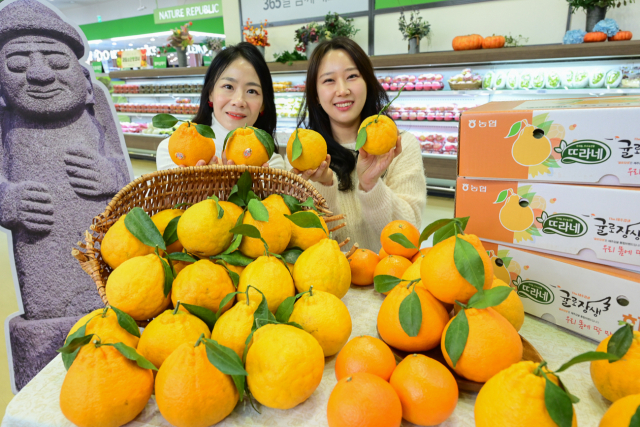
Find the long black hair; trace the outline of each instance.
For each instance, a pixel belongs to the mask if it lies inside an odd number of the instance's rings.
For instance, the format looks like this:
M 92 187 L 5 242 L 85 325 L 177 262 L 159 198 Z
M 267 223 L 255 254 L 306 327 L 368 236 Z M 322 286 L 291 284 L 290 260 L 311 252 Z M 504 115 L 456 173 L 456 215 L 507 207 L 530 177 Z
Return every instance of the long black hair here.
M 247 42 L 242 42 L 228 47 L 220 52 L 212 61 L 206 73 L 198 111 L 193 121 L 198 124 L 205 124 L 211 126 L 212 122 L 212 118 L 213 108 L 208 105 L 209 97 L 217 81 L 226 68 L 234 61 L 239 58 L 244 58 L 253 66 L 259 78 L 262 87 L 263 99 L 263 112 L 258 118 L 253 126 L 266 132 L 274 137 L 277 123 L 277 116 L 274 97 L 273 83 L 269 69 L 262 55 L 255 46 Z
M 360 114 L 361 120 L 378 113 L 388 101 L 388 96 L 376 77 L 369 57 L 356 42 L 346 37 L 337 37 L 322 42 L 316 47 L 309 61 L 307 76 L 306 88 L 302 106 L 298 118 L 298 127 L 302 126 L 308 114 L 308 128 L 320 133 L 326 139 L 328 152 L 331 156 L 331 168 L 337 175 L 340 191 L 350 191 L 354 186 L 350 175 L 356 166 L 357 152 L 346 148 L 336 141 L 333 135 L 328 114 L 324 111 L 319 102 L 317 90 L 317 80 L 321 61 L 328 52 L 332 50 L 342 49 L 350 56 L 364 80 L 367 88 L 367 94 L 364 106 Z

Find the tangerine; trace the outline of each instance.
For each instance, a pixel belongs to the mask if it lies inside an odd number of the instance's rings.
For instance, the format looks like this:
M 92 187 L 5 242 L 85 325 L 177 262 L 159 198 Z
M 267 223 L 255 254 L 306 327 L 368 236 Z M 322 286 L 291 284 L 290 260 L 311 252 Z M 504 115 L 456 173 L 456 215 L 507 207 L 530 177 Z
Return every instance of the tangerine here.
M 417 248 L 419 244 L 420 233 L 416 227 L 407 221 L 401 220 L 397 220 L 391 222 L 384 227 L 381 234 L 381 245 L 387 254 L 401 256 L 405 258 L 410 259 L 418 252 Z M 392 234 L 401 234 L 415 246 L 415 248 L 407 248 L 389 238 Z
M 176 165 L 195 166 L 199 160 L 204 160 L 207 165 L 216 153 L 215 141 L 211 138 L 207 138 L 199 134 L 194 123 L 190 122 L 183 122 L 178 128 L 170 137 L 168 145 L 168 150 L 171 158 Z
M 410 261 L 403 257 L 395 255 L 389 255 L 380 261 L 375 268 L 374 273 L 374 277 L 381 275 L 387 275 L 396 277 L 400 279 L 408 268 L 412 265 Z M 388 295 L 390 291 L 382 293 L 385 295 Z
M 357 249 L 348 259 L 350 263 L 351 275 L 351 282 L 356 285 L 365 286 L 373 284 L 374 275 L 375 269 L 379 261 L 378 255 L 372 251 L 367 249 Z
M 365 143 L 362 149 L 368 153 L 374 155 L 382 155 L 387 153 L 397 145 L 398 130 L 394 121 L 386 115 L 374 115 L 365 119 L 361 124 L 358 132 L 366 126 L 367 138 Z M 368 126 L 367 126 L 370 122 L 375 122 Z
M 292 166 L 300 171 L 313 170 L 318 168 L 326 158 L 327 154 L 327 145 L 325 140 L 321 134 L 312 130 L 300 128 L 293 132 L 288 141 L 286 151 L 289 162 Z M 296 136 L 300 142 L 302 149 L 302 154 L 296 160 L 292 160 L 293 154 L 293 146 Z
M 339 380 L 350 375 L 361 372 L 365 372 L 376 375 L 385 380 L 388 381 L 396 367 L 396 363 L 394 355 L 388 345 L 381 340 L 377 338 L 369 336 L 359 336 L 352 339 L 346 344 L 338 354 L 335 363 L 335 369 L 336 379 Z
M 243 127 L 232 131 L 232 135 L 228 138 L 225 151 L 227 160 L 231 160 L 237 165 L 262 166 L 269 161 L 273 154 L 274 148 L 265 146 L 256 135 L 256 129 L 252 127 Z

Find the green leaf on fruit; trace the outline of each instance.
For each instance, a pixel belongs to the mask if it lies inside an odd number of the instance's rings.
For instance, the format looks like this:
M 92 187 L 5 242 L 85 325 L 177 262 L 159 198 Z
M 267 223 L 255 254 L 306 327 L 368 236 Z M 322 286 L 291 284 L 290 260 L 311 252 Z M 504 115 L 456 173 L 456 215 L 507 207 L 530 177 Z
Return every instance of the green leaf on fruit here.
M 485 275 L 484 265 L 478 252 L 472 244 L 456 236 L 455 238 L 454 257 L 454 261 L 456 268 L 461 276 L 468 282 L 478 290 L 484 289 Z
M 399 321 L 404 332 L 411 337 L 416 337 L 420 330 L 422 322 L 422 311 L 419 297 L 414 288 L 410 294 L 401 302 L 399 309 Z
M 450 223 L 445 225 L 434 233 L 433 242 L 434 246 L 442 241 L 454 236 L 458 234 L 460 230 L 464 231 L 465 230 L 470 217 L 465 217 L 461 218 L 454 218 Z
M 140 336 L 140 332 L 138 326 L 133 318 L 129 315 L 123 311 L 113 306 L 109 307 L 115 312 L 117 319 L 119 325 L 130 334 L 139 338 Z
M 286 194 L 280 194 L 283 199 L 283 200 L 289 209 L 292 214 L 297 212 L 301 210 L 300 205 L 300 203 L 297 198 L 294 197 Z
M 298 159 L 302 154 L 302 145 L 298 135 L 299 128 L 296 128 L 295 135 L 295 137 L 292 144 L 292 161 L 294 161 Z
M 453 219 L 441 219 L 431 223 L 424 228 L 420 236 L 419 242 L 420 244 L 424 241 L 428 240 L 431 235 L 443 227 L 447 225 L 453 221 Z
M 250 213 L 255 220 L 265 222 L 269 220 L 269 213 L 267 209 L 262 202 L 256 199 L 253 199 L 248 202 L 248 209 Z
M 640 406 L 639 406 L 631 418 L 630 422 L 629 427 L 640 427 Z
M 173 261 L 178 261 L 190 263 L 196 262 L 199 260 L 187 253 L 183 252 L 175 252 L 168 255 L 166 256 Z
M 83 346 L 91 342 L 92 338 L 95 334 L 90 334 L 88 335 L 84 335 L 72 338 L 71 335 L 68 339 L 67 342 L 64 346 L 56 351 L 63 354 L 70 354 L 74 353 L 78 350 Z
M 325 231 L 321 220 L 317 215 L 311 212 L 307 211 L 302 211 L 291 215 L 283 215 L 288 219 L 297 226 L 301 228 L 309 229 L 314 228 L 323 230 L 327 235 L 327 231 Z
M 248 375 L 243 366 L 242 361 L 233 350 L 214 341 L 209 339 L 204 339 L 208 361 L 221 372 L 232 377 L 239 394 L 239 401 L 243 400 L 244 397 L 246 376 Z
M 248 224 L 241 224 L 243 225 L 238 225 L 231 229 L 230 233 L 243 235 L 250 238 L 254 238 L 261 239 L 261 235 L 259 230 L 255 226 Z
M 195 125 L 197 133 L 204 137 L 213 139 L 215 138 L 215 134 L 211 127 L 207 125 L 201 124 L 197 124 Z
M 458 312 L 458 313 L 450 323 L 445 336 L 445 349 L 452 363 L 454 369 L 463 352 L 466 346 L 469 332 L 469 325 L 464 308 Z
M 123 343 L 119 342 L 120 343 L 115 343 L 101 344 L 101 346 L 111 346 L 117 349 L 124 357 L 137 363 L 140 368 L 153 370 L 157 371 L 158 370 L 155 365 L 148 360 L 137 352 L 134 348 L 130 347 Z
M 230 303 L 234 298 L 235 296 L 245 292 L 240 292 L 236 291 L 228 294 L 221 300 L 218 310 L 216 314 L 216 319 L 218 319 L 222 316 L 224 307 Z
M 195 305 L 183 303 L 180 303 L 190 314 L 200 319 L 207 325 L 211 331 L 214 327 L 218 317 L 215 313 L 207 308 Z
M 145 245 L 155 248 L 156 246 L 166 251 L 166 246 L 162 235 L 147 213 L 141 207 L 134 207 L 126 216 L 124 220 L 125 226 L 130 233 Z
M 295 264 L 300 255 L 302 254 L 303 250 L 299 248 L 295 247 L 293 248 L 288 249 L 281 254 L 283 258 L 287 263 L 291 264 Z
M 237 250 L 229 254 L 220 254 L 210 258 L 213 259 L 219 259 L 223 260 L 229 264 L 236 266 L 240 266 L 245 267 L 255 260 L 248 257 L 243 254 L 238 250 Z
M 356 141 L 356 145 L 355 149 L 358 150 L 362 148 L 365 144 L 367 139 L 367 135 L 366 128 L 368 125 L 364 127 L 358 132 Z
M 395 276 L 387 275 L 378 275 L 374 277 L 374 288 L 377 292 L 381 293 L 385 293 L 389 292 L 399 284 L 403 281 Z
M 483 309 L 496 306 L 500 304 L 509 297 L 510 293 L 514 290 L 510 287 L 500 286 L 488 290 L 484 290 L 479 291 L 471 297 L 468 303 L 469 308 Z
M 179 120 L 173 116 L 169 114 L 156 114 L 152 119 L 152 123 L 155 128 L 160 128 L 162 129 L 171 128 L 177 124 Z
M 172 219 L 168 224 L 165 229 L 163 233 L 163 239 L 167 247 L 172 244 L 178 240 L 177 230 L 177 226 L 181 216 L 179 216 Z
M 417 247 L 404 235 L 400 233 L 395 233 L 391 235 L 388 238 L 394 242 L 399 244 L 405 248 L 412 249 L 417 249 Z
M 615 355 L 619 358 L 623 358 L 626 354 L 630 347 L 633 341 L 633 330 L 630 324 L 625 323 L 622 327 L 617 330 L 611 337 L 607 345 L 607 353 Z M 609 363 L 613 363 L 615 361 L 610 360 Z
M 224 215 L 224 210 L 219 203 L 219 198 L 213 194 L 206 199 L 214 200 L 217 211 L 217 219 L 221 219 Z
M 226 136 L 223 143 L 223 152 L 226 148 L 226 147 L 228 140 L 232 137 L 234 133 L 237 129 L 230 131 Z
M 559 373 L 564 371 L 573 366 L 580 363 L 600 360 L 604 360 L 615 361 L 621 359 L 616 355 L 603 352 L 594 351 L 590 351 L 576 356 L 569 361 L 562 365 L 555 373 Z
M 545 391 L 544 395 L 545 399 L 545 405 L 550 416 L 555 423 L 560 427 L 572 427 L 573 411 L 572 401 L 565 391 L 548 379 L 545 374 Z
M 254 133 L 257 138 L 265 148 L 267 152 L 268 159 L 271 159 L 275 150 L 275 144 L 271 135 L 269 135 L 266 131 L 254 127 L 250 127 L 254 132 Z

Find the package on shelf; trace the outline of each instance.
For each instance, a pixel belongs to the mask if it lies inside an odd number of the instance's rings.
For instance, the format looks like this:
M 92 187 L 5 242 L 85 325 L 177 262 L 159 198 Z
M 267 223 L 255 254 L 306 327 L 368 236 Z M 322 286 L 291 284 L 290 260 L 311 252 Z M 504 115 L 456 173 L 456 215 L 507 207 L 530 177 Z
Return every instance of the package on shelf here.
M 462 69 L 462 72 L 451 77 L 448 80 L 449 85 L 452 90 L 477 90 L 482 87 L 483 77 L 479 74 L 473 72 L 470 68 Z
M 169 114 L 176 114 L 193 115 L 197 113 L 200 104 L 192 104 L 190 103 L 186 104 L 182 103 L 168 104 L 154 104 L 132 103 L 116 103 L 114 105 L 117 112 L 130 113 L 158 114 L 162 113 Z
M 457 178 L 456 189 L 455 217 L 471 216 L 466 231 L 483 239 L 510 244 L 543 252 L 561 255 L 636 271 L 640 270 L 640 188 L 628 187 L 612 187 L 488 180 L 477 180 Z
M 140 133 L 145 130 L 149 127 L 149 124 L 145 123 L 122 122 L 121 122 L 120 123 L 123 133 Z
M 419 141 L 423 153 L 438 154 L 445 154 L 456 155 L 458 150 L 458 141 L 457 134 L 453 133 L 436 133 L 424 132 L 420 133 L 414 132 L 414 134 Z
M 115 84 L 113 85 L 114 91 L 114 93 L 139 93 L 139 85 L 129 84 Z
M 420 103 L 415 102 L 411 104 L 401 104 L 399 103 L 391 105 L 389 109 L 389 115 L 393 120 L 408 121 L 459 121 L 461 113 L 471 108 L 470 106 L 458 106 L 457 104 L 435 105 L 428 106 Z
M 460 127 L 460 143 L 459 176 L 471 178 L 511 179 L 556 182 L 587 183 L 606 185 L 640 185 L 640 141 L 637 130 L 637 121 L 640 116 L 640 97 L 630 96 L 613 97 L 491 102 L 466 112 L 462 115 Z
M 442 74 L 426 73 L 428 74 L 413 75 L 403 74 L 395 76 L 378 76 L 378 80 L 385 90 L 396 91 L 400 89 L 410 91 L 417 90 L 415 91 L 443 90 L 445 85 L 443 80 L 444 78 Z
M 526 312 L 596 341 L 601 341 L 619 328 L 618 321 L 632 322 L 634 330 L 640 330 L 640 273 L 631 272 L 593 263 L 540 253 L 495 243 L 483 242 L 484 247 L 494 262 L 494 274 L 503 281 L 511 281 L 511 285 L 515 287 Z M 497 257 L 502 261 L 496 264 Z
M 157 84 L 153 83 L 143 84 L 134 84 L 114 85 L 114 93 L 120 94 L 121 93 L 146 94 L 181 93 L 200 93 L 203 87 L 203 83 L 187 82 L 185 83 L 169 83 Z
M 302 97 L 293 97 L 289 98 L 275 98 L 277 116 L 285 118 L 296 118 L 301 107 L 302 101 Z
M 622 78 L 620 83 L 620 87 L 629 88 L 640 88 L 640 66 L 630 66 L 626 67 L 622 67 Z

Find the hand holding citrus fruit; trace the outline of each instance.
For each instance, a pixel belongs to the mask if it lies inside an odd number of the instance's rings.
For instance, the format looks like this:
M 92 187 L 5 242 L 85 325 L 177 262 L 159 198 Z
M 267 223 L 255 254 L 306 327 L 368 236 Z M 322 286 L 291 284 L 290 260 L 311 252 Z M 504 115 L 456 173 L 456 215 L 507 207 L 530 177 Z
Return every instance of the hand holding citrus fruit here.
M 227 160 L 232 162 L 236 165 L 262 166 L 270 160 L 275 150 L 275 144 L 271 135 L 263 130 L 250 126 L 245 126 L 229 132 L 225 140 L 223 148 Z
M 314 170 L 318 168 L 326 158 L 327 154 L 327 144 L 321 134 L 309 129 L 298 129 L 293 132 L 288 141 L 287 148 L 287 156 L 290 163 L 294 168 L 300 171 Z

